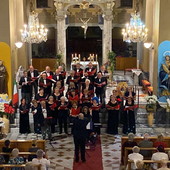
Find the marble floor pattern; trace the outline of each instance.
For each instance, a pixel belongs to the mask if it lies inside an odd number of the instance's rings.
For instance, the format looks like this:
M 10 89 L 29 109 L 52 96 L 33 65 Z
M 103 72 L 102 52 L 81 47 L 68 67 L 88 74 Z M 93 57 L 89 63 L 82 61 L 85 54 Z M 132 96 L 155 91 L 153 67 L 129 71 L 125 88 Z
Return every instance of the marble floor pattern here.
M 56 139 L 50 143 L 48 141 L 46 145 L 47 154 L 50 155 L 49 158 L 50 162 L 51 160 L 51 165 L 50 170 L 71 170 L 73 169 L 74 151 L 73 139 L 72 136 L 57 136 L 57 139 Z M 101 138 L 102 158 L 103 166 L 103 170 L 119 170 L 120 168 L 120 156 L 121 152 L 120 151 L 120 146 L 121 138 L 120 136 L 116 136 L 105 134 L 103 134 L 99 137 Z

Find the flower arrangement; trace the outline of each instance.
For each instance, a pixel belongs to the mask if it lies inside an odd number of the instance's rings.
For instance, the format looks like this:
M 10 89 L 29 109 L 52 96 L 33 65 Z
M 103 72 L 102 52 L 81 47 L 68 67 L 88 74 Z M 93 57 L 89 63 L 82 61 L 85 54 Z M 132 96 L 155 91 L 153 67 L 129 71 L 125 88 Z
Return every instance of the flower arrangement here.
M 145 98 L 147 102 L 147 104 L 156 104 L 158 100 L 157 97 L 158 96 L 153 95 L 152 96 L 148 96 Z
M 15 113 L 15 109 L 10 105 L 6 103 L 0 103 L 0 116 L 6 115 L 7 117 L 10 116 L 10 115 Z
M 148 96 L 145 98 L 147 102 L 146 108 L 147 112 L 151 113 L 149 112 L 155 112 L 156 108 L 156 104 L 158 101 L 157 96 L 153 95 L 152 96 Z

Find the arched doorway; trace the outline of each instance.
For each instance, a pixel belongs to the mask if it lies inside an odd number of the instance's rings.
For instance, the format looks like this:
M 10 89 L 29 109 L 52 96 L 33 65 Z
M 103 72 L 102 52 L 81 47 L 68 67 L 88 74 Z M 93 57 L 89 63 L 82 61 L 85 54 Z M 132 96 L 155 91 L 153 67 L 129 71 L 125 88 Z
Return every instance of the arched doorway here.
M 71 55 L 76 53 L 81 55 L 81 61 L 86 60 L 88 60 L 89 55 L 92 54 L 97 54 L 98 58 L 99 65 L 103 64 L 102 63 L 102 29 L 101 31 L 100 27 L 94 26 L 92 27 L 88 27 L 86 38 L 84 38 L 84 33 L 83 28 L 79 27 L 68 27 L 66 33 L 66 37 L 67 37 L 66 41 L 67 53 L 67 60 L 66 58 L 67 66 L 69 67 L 71 63 L 72 58 Z M 68 67 L 67 69 L 69 69 Z

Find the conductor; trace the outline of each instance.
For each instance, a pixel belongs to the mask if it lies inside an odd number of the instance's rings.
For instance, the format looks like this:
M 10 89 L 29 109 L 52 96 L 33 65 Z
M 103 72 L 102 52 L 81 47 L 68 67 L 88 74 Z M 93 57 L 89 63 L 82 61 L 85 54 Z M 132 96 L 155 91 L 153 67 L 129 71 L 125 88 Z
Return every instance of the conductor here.
M 81 158 L 82 162 L 86 162 L 85 155 L 85 145 L 87 134 L 86 125 L 87 127 L 88 122 L 85 118 L 84 120 L 84 116 L 81 112 L 75 120 L 74 119 L 73 126 L 73 135 L 75 147 L 75 162 L 79 162 L 79 150 L 81 154 Z

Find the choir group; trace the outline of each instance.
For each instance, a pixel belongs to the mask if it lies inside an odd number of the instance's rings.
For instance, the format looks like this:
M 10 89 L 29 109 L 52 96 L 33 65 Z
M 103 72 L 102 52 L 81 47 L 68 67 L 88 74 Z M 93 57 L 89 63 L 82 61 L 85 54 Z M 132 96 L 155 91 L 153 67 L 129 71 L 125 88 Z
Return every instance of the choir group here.
M 60 135 L 64 126 L 64 133 L 68 133 L 67 129 L 68 121 L 71 122 L 81 113 L 90 121 L 90 128 L 97 133 L 100 134 L 100 122 L 102 110 L 108 113 L 108 123 L 107 132 L 110 134 L 118 134 L 118 126 L 120 122 L 123 123 L 123 133 L 127 134 L 127 133 L 131 132 L 135 133 L 135 119 L 134 110 L 136 107 L 134 103 L 136 95 L 132 88 L 129 86 L 123 94 L 121 90 L 115 89 L 113 91 L 110 95 L 110 99 L 108 103 L 105 103 L 106 91 L 108 75 L 108 71 L 106 70 L 105 66 L 101 66 L 100 70 L 98 72 L 91 62 L 85 70 L 82 69 L 80 64 L 78 63 L 73 70 L 70 71 L 68 76 L 61 66 L 58 67 L 54 73 L 51 71 L 49 66 L 46 66 L 45 71 L 40 73 L 32 66 L 30 66 L 28 71 L 24 71 L 23 75 L 20 79 L 19 84 L 21 91 L 22 96 L 21 103 L 19 107 L 20 113 L 20 133 L 30 133 L 29 116 L 30 111 L 32 112 L 34 120 L 34 133 L 42 133 L 43 138 L 46 139 L 46 137 L 51 138 L 51 134 L 57 132 L 55 127 L 58 123 L 59 127 L 59 131 Z

